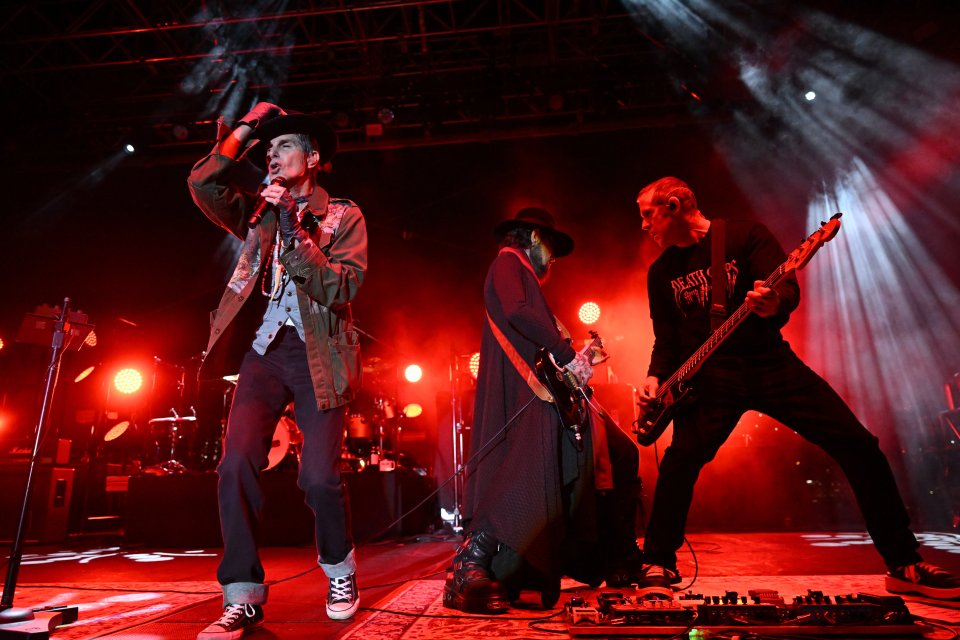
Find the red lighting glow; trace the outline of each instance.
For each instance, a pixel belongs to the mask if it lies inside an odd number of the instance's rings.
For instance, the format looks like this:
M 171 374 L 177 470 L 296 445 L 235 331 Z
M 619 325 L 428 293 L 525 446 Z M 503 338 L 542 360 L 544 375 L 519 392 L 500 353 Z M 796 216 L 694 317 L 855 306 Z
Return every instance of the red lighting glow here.
M 0 350 L 4 349 L 5 344 L 1 337 L 0 340 Z
M 422 379 L 423 373 L 422 369 L 419 365 L 415 364 L 410 364 L 404 371 L 404 376 L 406 380 L 412 383 L 418 382 Z
M 598 304 L 594 302 L 587 302 L 582 304 L 578 312 L 578 316 L 581 322 L 587 325 L 593 324 L 599 320 L 600 314 L 600 308 Z
M 470 357 L 468 366 L 471 374 L 473 378 L 477 378 L 478 374 L 480 359 L 480 352 L 474 352 Z
M 415 418 L 421 415 L 423 411 L 422 405 L 415 403 L 410 403 L 403 408 L 403 415 L 408 418 Z
M 119 371 L 114 378 L 114 386 L 117 391 L 124 394 L 133 394 L 141 388 L 143 383 L 143 376 L 138 370 L 130 368 L 126 368 Z
M 95 370 L 96 366 L 90 366 L 78 374 L 74 379 L 74 383 L 78 383 L 87 378 Z

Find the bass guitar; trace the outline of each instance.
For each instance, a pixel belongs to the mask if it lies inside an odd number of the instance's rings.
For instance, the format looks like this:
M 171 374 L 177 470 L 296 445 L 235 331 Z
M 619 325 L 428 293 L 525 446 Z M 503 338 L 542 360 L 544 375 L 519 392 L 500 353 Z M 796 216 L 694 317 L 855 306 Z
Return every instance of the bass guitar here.
M 750 312 L 745 302 L 729 316 L 726 320 L 683 364 L 676 372 L 660 385 L 655 397 L 635 423 L 635 432 L 638 443 L 643 446 L 648 446 L 655 442 L 668 426 L 680 405 L 691 391 L 690 380 L 700 369 L 704 363 L 733 331 L 743 322 Z M 763 282 L 762 287 L 773 287 L 791 273 L 803 268 L 818 249 L 833 238 L 839 231 L 841 213 L 836 213 L 798 247 L 788 255 L 787 259 Z
M 592 394 L 592 389 L 587 385 L 581 385 L 575 375 L 570 371 L 558 365 L 549 351 L 539 347 L 536 359 L 536 372 L 538 377 L 551 393 L 558 411 L 563 427 L 572 431 L 578 442 L 582 437 L 580 428 L 584 425 L 587 413 L 585 403 Z M 592 340 L 579 352 L 589 358 L 592 365 L 600 364 L 609 357 L 603 350 L 602 340 L 597 332 L 590 331 Z

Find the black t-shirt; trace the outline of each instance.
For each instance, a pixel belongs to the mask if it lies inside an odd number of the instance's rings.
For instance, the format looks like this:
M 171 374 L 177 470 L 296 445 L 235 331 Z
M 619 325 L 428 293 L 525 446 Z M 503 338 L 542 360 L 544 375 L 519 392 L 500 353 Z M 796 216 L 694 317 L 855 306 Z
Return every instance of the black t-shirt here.
M 688 247 L 667 247 L 648 270 L 648 292 L 655 339 L 648 375 L 656 376 L 662 381 L 668 377 L 711 336 L 710 309 L 712 302 L 711 251 L 713 224 L 700 243 Z M 727 282 L 727 315 L 733 313 L 744 301 L 747 292 L 753 289 L 755 280 L 764 280 L 786 260 L 786 254 L 767 228 L 761 224 L 745 220 L 725 220 L 725 262 Z M 769 351 L 785 344 L 780 330 L 799 303 L 799 287 L 792 273 L 776 287 L 782 304 L 777 315 L 763 319 L 751 313 L 717 350 L 717 354 L 745 356 Z

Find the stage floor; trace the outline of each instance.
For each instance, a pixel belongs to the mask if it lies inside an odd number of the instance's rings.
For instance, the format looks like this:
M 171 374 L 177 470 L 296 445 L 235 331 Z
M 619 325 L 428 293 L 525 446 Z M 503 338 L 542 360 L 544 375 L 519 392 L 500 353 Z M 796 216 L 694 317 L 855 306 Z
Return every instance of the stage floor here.
M 51 637 L 72 640 L 99 638 L 131 640 L 191 639 L 222 610 L 215 573 L 219 552 L 217 548 L 169 549 L 126 546 L 105 540 L 74 540 L 61 548 L 27 546 L 14 602 L 19 608 L 45 604 L 76 604 L 81 608 L 78 623 L 55 630 Z M 557 606 L 549 611 L 521 607 L 513 623 L 502 619 L 493 627 L 481 617 L 458 617 L 454 622 L 428 617 L 437 613 L 456 614 L 430 603 L 403 610 L 418 585 L 435 600 L 458 538 L 426 535 L 362 546 L 358 549 L 361 610 L 351 622 L 330 622 L 324 614 L 325 579 L 316 566 L 315 551 L 309 547 L 267 547 L 262 552 L 271 588 L 265 627 L 246 637 L 291 640 L 327 638 L 422 638 L 459 636 L 457 640 L 486 637 L 504 637 L 504 628 L 511 628 L 507 635 L 518 638 L 557 637 L 557 633 L 540 632 L 519 618 L 543 617 L 555 613 L 576 591 L 590 599 L 596 592 L 568 582 Z M 682 549 L 679 565 L 685 583 L 691 591 L 710 594 L 749 588 L 776 588 L 787 601 L 809 589 L 828 593 L 873 592 L 882 587 L 884 567 L 864 532 L 834 533 L 693 533 L 688 537 L 693 550 Z M 960 533 L 920 533 L 924 558 L 960 574 Z M 913 614 L 960 630 L 960 603 L 941 603 L 908 596 L 907 604 Z M 926 634 L 931 638 L 952 637 L 946 630 Z M 557 615 L 548 628 L 563 631 Z

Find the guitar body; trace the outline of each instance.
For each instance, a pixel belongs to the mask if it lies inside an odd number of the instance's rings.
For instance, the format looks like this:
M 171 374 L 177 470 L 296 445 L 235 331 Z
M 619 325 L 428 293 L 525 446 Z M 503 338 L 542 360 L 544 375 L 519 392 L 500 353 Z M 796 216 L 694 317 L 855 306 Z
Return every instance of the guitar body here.
M 592 394 L 592 389 L 587 385 L 581 386 L 576 376 L 570 371 L 557 365 L 551 354 L 544 347 L 537 350 L 535 368 L 537 377 L 551 393 L 563 427 L 573 432 L 577 440 L 581 439 L 581 429 L 585 424 L 587 416 L 586 401 Z M 591 330 L 590 334 L 593 339 L 580 353 L 589 357 L 592 364 L 599 364 L 609 358 L 603 350 L 602 340 L 597 332 Z
M 537 353 L 536 364 L 536 375 L 552 394 L 563 427 L 579 434 L 579 429 L 583 426 L 585 419 L 584 399 L 576 378 L 570 371 L 557 366 L 552 356 L 546 349 L 540 348 Z
M 671 393 L 666 394 L 667 400 L 658 400 L 651 404 L 646 411 L 637 421 L 635 430 L 637 442 L 643 446 L 648 446 L 654 443 L 662 434 L 668 426 L 691 390 L 688 386 L 680 390 L 675 390 Z

